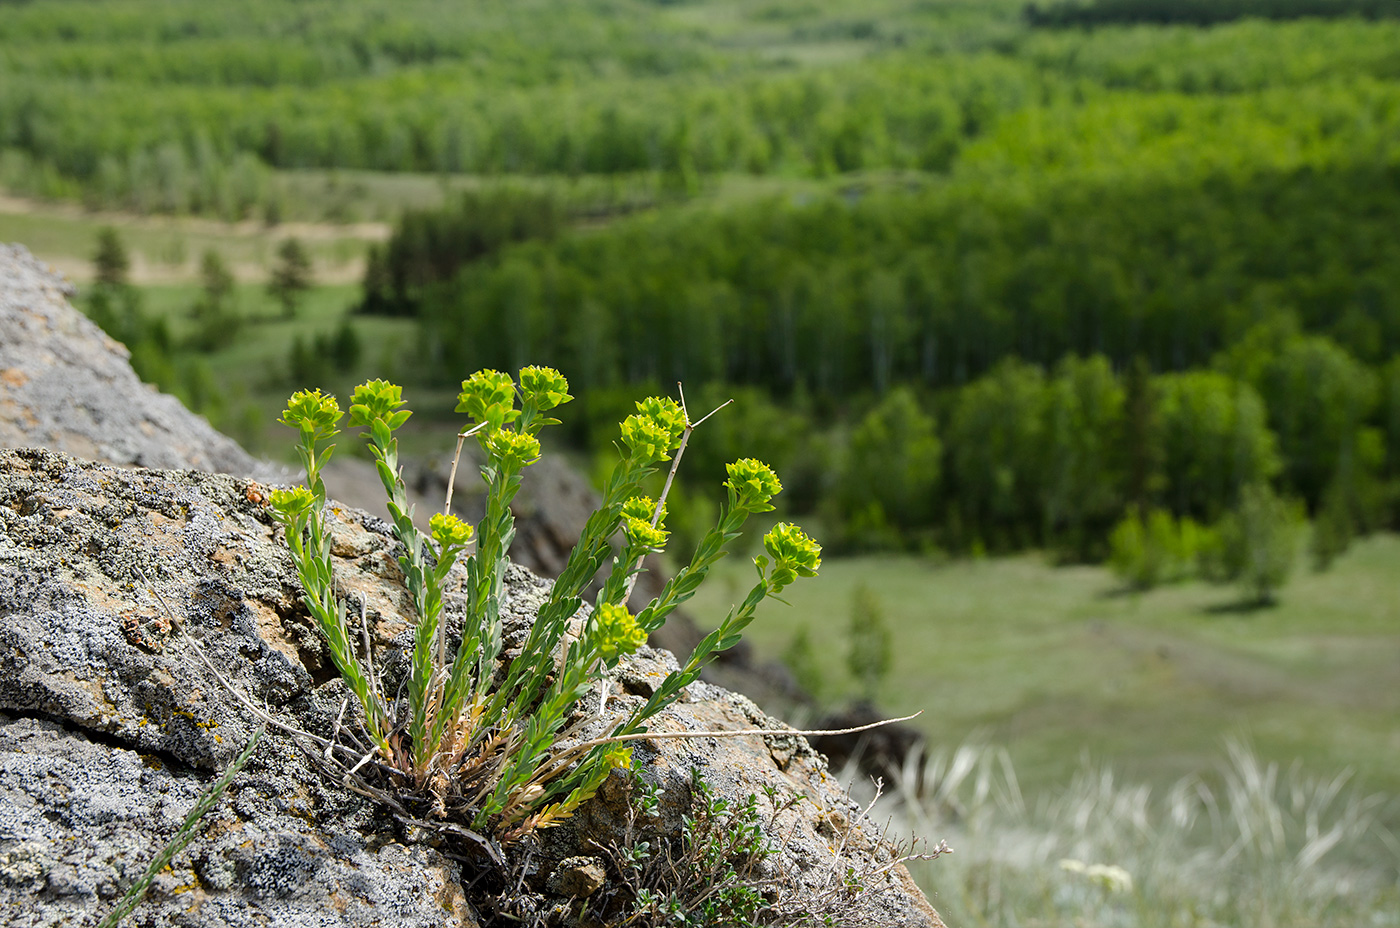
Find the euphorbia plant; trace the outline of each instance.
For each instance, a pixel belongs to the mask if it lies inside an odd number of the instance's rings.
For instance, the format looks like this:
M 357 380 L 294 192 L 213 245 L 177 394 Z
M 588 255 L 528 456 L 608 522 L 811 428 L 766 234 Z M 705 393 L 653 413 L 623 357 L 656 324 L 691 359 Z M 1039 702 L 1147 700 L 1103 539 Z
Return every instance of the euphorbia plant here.
M 462 435 L 475 435 L 485 456 L 486 512 L 476 530 L 448 512 L 433 515 L 427 535 L 415 527 L 399 469 L 395 433 L 408 418 L 400 387 L 377 379 L 354 389 L 349 425 L 363 428 L 386 492 L 394 530 L 405 549 L 399 560 L 414 609 L 414 637 L 404 698 L 386 692 L 368 655 L 356 655 L 343 601 L 335 595 L 322 468 L 332 453 L 342 414 L 336 399 L 311 390 L 293 394 L 281 421 L 297 430 L 308 485 L 273 493 L 272 508 L 284 526 L 309 610 L 324 634 L 335 665 L 360 704 L 373 751 L 406 793 L 422 797 L 440 817 L 455 816 L 506 841 L 565 818 L 596 790 L 611 768 L 630 764 L 630 750 L 622 745 L 644 733 L 646 721 L 676 700 L 715 655 L 736 643 L 760 602 L 818 567 L 820 547 L 796 527 L 779 524 L 764 539 L 766 554 L 755 559 L 759 579 L 748 595 L 640 707 L 602 736 L 582 741 L 564 725 L 576 705 L 625 656 L 636 651 L 679 605 L 689 599 L 752 514 L 767 511 L 782 485 L 768 466 L 752 459 L 729 464 L 727 504 L 687 565 L 665 584 L 659 596 L 634 614 L 626 604 L 643 557 L 665 546 L 664 501 L 644 496 L 641 484 L 682 447 L 693 426 L 682 406 L 669 398 L 647 398 L 621 425 L 618 462 L 564 569 L 532 624 L 519 655 L 503 663 L 499 598 L 515 524 L 510 508 L 524 469 L 540 458 L 540 430 L 558 422 L 547 413 L 570 400 L 566 379 L 547 367 L 526 367 L 517 380 L 487 369 L 463 381 L 457 409 L 474 423 Z M 465 556 L 467 615 L 454 649 L 442 621 L 444 585 L 450 569 Z M 588 584 L 611 556 L 611 569 L 579 634 L 567 635 Z M 621 529 L 623 550 L 614 554 L 610 541 Z

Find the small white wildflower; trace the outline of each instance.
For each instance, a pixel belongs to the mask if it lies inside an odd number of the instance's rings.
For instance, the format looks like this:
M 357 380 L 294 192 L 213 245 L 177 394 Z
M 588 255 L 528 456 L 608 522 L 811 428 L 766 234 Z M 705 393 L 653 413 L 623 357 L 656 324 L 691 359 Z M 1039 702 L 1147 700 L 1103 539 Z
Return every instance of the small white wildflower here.
M 1084 873 L 1089 879 L 1099 883 L 1109 892 L 1131 892 L 1133 888 L 1133 880 L 1131 874 L 1125 869 L 1116 865 L 1108 865 L 1097 864 L 1088 866 Z

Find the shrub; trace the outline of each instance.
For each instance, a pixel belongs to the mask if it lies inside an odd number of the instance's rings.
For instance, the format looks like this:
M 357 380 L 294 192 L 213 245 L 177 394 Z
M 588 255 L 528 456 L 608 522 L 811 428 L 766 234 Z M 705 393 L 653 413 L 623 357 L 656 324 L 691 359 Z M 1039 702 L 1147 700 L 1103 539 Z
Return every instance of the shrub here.
M 1146 590 L 1163 583 L 1184 580 L 1193 573 L 1196 560 L 1203 546 L 1208 544 L 1208 532 L 1187 516 L 1177 520 L 1167 510 L 1153 509 L 1144 519 L 1135 513 L 1128 514 L 1114 529 L 1110 536 L 1110 566 L 1117 575 L 1135 589 Z
M 1278 497 L 1266 484 L 1250 484 L 1242 489 L 1239 507 L 1224 519 L 1219 526 L 1221 566 L 1216 573 L 1218 580 L 1240 583 L 1254 604 L 1263 605 L 1273 603 L 1276 592 L 1287 580 L 1293 570 L 1299 536 L 1304 520 L 1301 504 Z

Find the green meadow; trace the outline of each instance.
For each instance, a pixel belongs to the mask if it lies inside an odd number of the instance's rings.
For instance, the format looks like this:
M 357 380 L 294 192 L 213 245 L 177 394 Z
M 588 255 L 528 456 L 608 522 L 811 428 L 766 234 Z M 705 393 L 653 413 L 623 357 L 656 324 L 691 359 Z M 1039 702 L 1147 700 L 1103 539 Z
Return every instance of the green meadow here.
M 879 690 L 880 705 L 893 715 L 924 712 L 913 724 L 927 737 L 931 749 L 954 747 L 969 740 L 1006 746 L 1028 792 L 1067 782 L 1085 759 L 1110 764 L 1127 780 L 1165 785 L 1191 772 L 1211 769 L 1228 737 L 1246 740 L 1267 760 L 1301 764 L 1320 775 L 1352 767 L 1371 790 L 1400 791 L 1400 536 L 1382 533 L 1357 543 L 1327 573 L 1312 573 L 1302 563 L 1274 608 L 1248 609 L 1234 589 L 1191 581 L 1139 593 L 1127 592 L 1112 574 L 1098 566 L 1052 566 L 1037 554 L 981 560 L 934 560 L 910 556 L 845 557 L 825 560 L 819 577 L 789 589 L 791 608 L 770 603 L 746 634 L 762 658 L 778 659 L 797 630 L 806 625 L 829 689 L 821 696 L 838 705 L 856 691 L 845 664 L 852 599 L 860 583 L 876 591 L 895 641 L 893 666 Z M 747 587 L 753 567 L 734 556 L 696 596 L 692 610 L 704 626 L 712 626 Z

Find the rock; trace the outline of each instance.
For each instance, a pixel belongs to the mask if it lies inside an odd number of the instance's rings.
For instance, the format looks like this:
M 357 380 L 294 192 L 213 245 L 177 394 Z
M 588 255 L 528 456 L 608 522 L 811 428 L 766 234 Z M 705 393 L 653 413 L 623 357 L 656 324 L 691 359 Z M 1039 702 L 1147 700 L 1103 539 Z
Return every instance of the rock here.
M 128 364 L 129 352 L 66 302 L 74 287 L 17 245 L 0 245 L 0 447 L 46 447 L 87 459 L 127 466 L 197 469 L 246 475 L 254 475 L 257 464 L 238 444 L 213 429 L 206 420 L 188 411 L 179 400 L 141 382 Z
M 119 469 L 48 451 L 0 451 L 0 923 L 19 926 L 95 925 L 171 836 L 201 791 L 245 744 L 256 722 L 191 654 L 195 640 L 232 682 L 283 723 L 322 733 L 331 730 L 345 692 L 303 607 L 293 567 L 256 483 L 223 475 Z M 693 769 L 733 805 L 757 795 L 774 855 L 764 864 L 794 892 L 838 902 L 847 868 L 869 877 L 850 920 L 866 926 L 936 926 L 942 923 L 806 742 L 792 735 L 650 740 L 634 745 L 634 772 L 659 790 L 658 815 L 638 824 L 627 778 L 618 770 L 571 820 L 509 847 L 505 865 L 489 863 L 469 841 L 410 828 L 374 803 L 324 778 L 286 736 L 272 731 L 189 846 L 159 879 L 135 915 L 141 925 L 464 925 L 506 923 L 501 912 L 534 924 L 593 924 L 625 880 L 607 851 L 640 837 L 675 849 L 694 794 Z M 377 655 L 391 661 L 408 628 L 408 603 L 386 524 L 360 511 L 333 506 L 337 578 L 351 598 L 362 599 Z M 741 697 L 701 682 L 650 726 L 655 733 L 782 727 Z M 675 662 L 667 652 L 646 648 L 620 667 L 605 714 L 591 722 L 600 730 L 642 699 Z M 522 636 L 549 584 L 518 567 L 507 573 L 503 611 L 508 641 Z M 606 879 L 586 899 L 575 898 L 597 875 L 580 857 L 596 859 Z M 768 819 L 769 789 L 778 801 L 803 796 Z M 462 602 L 449 596 L 446 621 L 461 623 Z M 155 592 L 171 605 L 176 621 L 167 619 Z
M 599 890 L 606 881 L 606 873 L 602 860 L 596 857 L 573 857 L 561 861 L 547 883 L 549 890 L 557 894 L 580 899 L 589 897 Z

